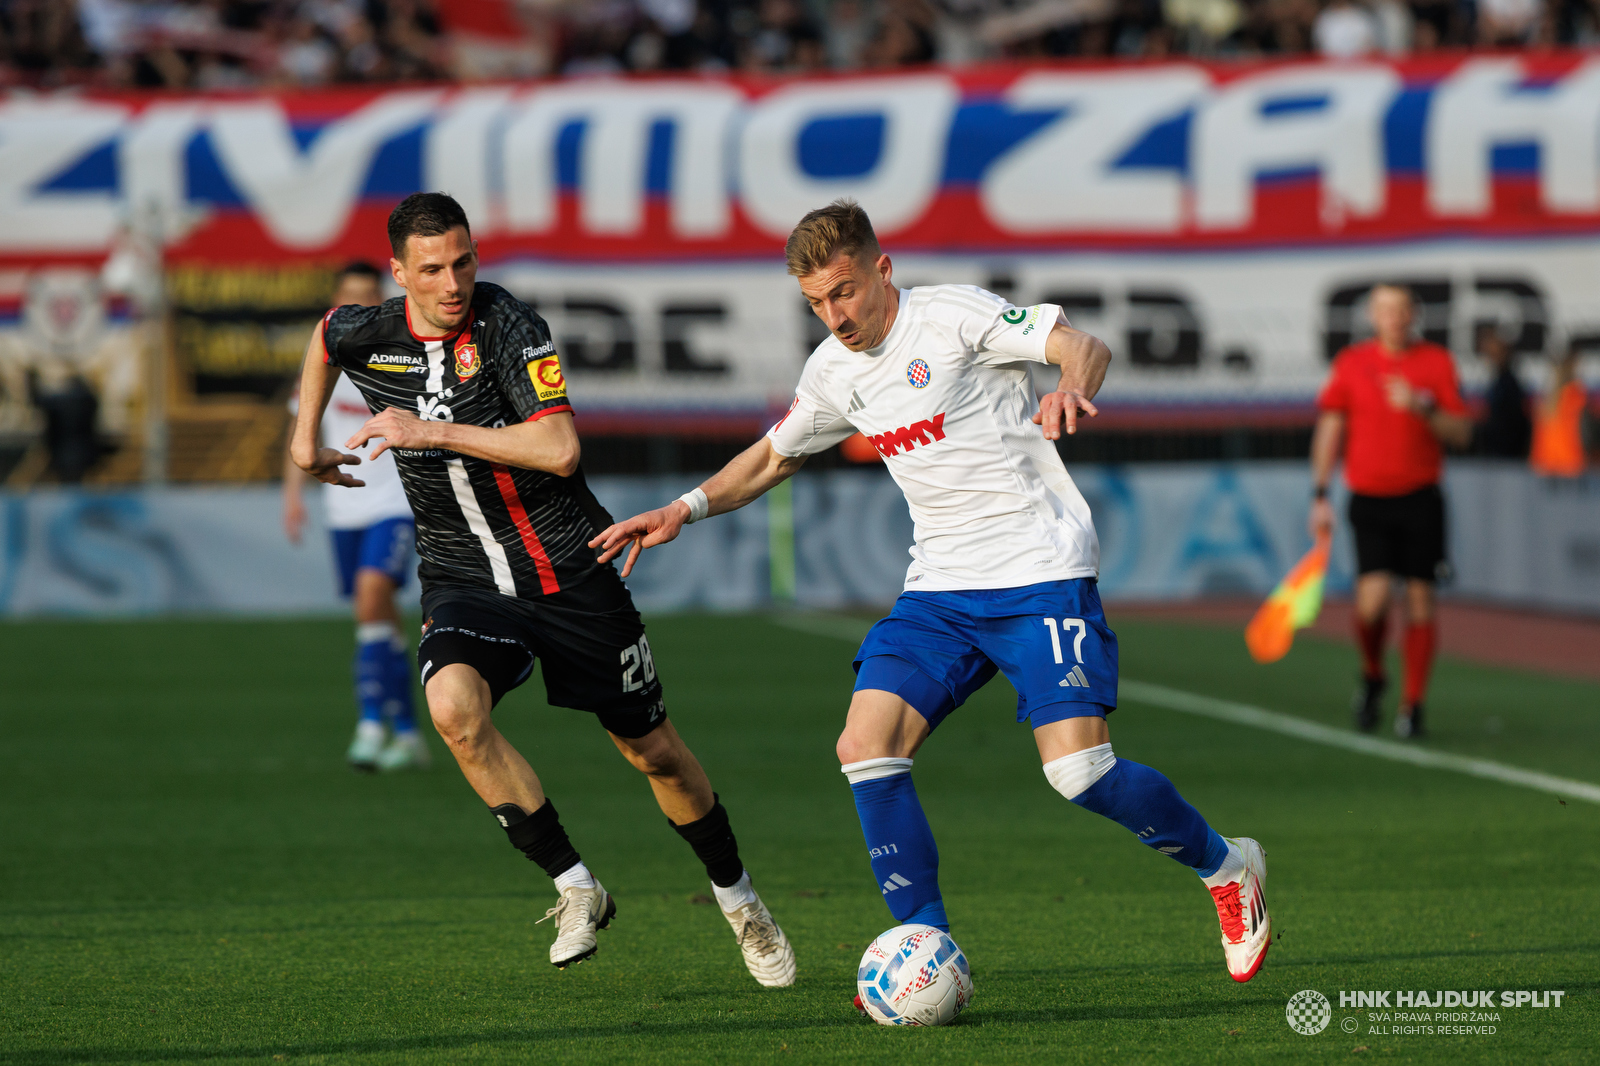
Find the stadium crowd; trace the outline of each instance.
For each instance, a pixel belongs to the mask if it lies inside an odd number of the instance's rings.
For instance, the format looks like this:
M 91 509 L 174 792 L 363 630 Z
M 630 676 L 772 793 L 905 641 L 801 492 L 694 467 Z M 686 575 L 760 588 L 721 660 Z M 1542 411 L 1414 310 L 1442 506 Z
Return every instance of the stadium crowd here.
M 668 70 L 792 72 L 889 68 L 933 62 L 957 64 L 993 59 L 1071 56 L 1113 57 L 1407 54 L 1445 48 L 1600 44 L 1600 0 L 0 0 L 0 87 L 84 85 L 203 90 L 458 78 L 595 74 Z

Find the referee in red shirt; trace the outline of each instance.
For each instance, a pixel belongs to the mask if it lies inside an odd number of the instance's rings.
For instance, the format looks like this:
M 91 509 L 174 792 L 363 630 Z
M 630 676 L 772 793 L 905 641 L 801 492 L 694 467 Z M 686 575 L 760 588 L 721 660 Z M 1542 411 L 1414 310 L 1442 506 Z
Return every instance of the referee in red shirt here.
M 1401 285 L 1381 284 L 1372 289 L 1367 309 L 1377 337 L 1340 351 L 1317 402 L 1320 413 L 1313 438 L 1311 456 L 1314 496 L 1309 523 L 1314 536 L 1331 530 L 1334 517 L 1327 490 L 1342 449 L 1345 479 L 1351 491 L 1349 515 L 1355 538 L 1359 573 L 1355 593 L 1355 627 L 1363 662 L 1363 683 L 1353 702 L 1357 728 L 1368 733 L 1376 728 L 1386 683 L 1384 647 L 1391 593 L 1396 577 L 1405 580 L 1404 690 L 1394 729 L 1400 737 L 1417 737 L 1423 733 L 1423 703 L 1436 647 L 1435 582 L 1445 568 L 1445 509 L 1440 487 L 1443 444 L 1466 447 L 1473 427 L 1461 398 L 1452 356 L 1445 348 L 1413 337 L 1416 310 L 1411 292 Z

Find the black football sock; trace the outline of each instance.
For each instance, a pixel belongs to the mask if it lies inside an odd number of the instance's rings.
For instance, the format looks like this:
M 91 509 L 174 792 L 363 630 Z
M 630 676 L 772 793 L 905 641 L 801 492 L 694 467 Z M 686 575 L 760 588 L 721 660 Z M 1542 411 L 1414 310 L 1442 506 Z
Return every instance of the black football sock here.
M 739 856 L 737 842 L 730 826 L 728 816 L 715 793 L 714 805 L 708 813 L 697 821 L 682 825 L 671 824 L 675 830 L 693 849 L 698 858 L 702 861 L 713 884 L 723 889 L 738 884 L 745 870 Z
M 515 804 L 504 804 L 490 809 L 506 832 L 510 842 L 554 879 L 580 863 L 581 859 L 560 823 L 558 814 L 549 798 L 531 816 Z

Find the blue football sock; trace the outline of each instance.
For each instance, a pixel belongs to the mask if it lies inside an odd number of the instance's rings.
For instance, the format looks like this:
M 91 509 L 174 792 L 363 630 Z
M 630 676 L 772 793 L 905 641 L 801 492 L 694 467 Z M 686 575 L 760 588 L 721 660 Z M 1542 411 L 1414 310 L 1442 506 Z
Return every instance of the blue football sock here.
M 851 786 L 868 849 L 874 876 L 894 917 L 902 924 L 918 923 L 934 926 L 948 932 L 949 926 L 937 880 L 938 850 L 909 773 L 910 760 L 906 758 L 903 769 L 867 780 L 853 780 Z
M 390 643 L 389 658 L 384 706 L 393 728 L 398 733 L 414 732 L 417 728 L 414 715 L 412 665 L 408 647 L 397 634 Z
M 1127 828 L 1149 846 L 1196 870 L 1202 877 L 1214 874 L 1227 857 L 1227 843 L 1210 828 L 1198 811 L 1181 797 L 1169 779 L 1154 769 L 1119 757 L 1113 768 L 1071 801 Z
M 372 624 L 358 625 L 358 643 L 354 661 L 355 691 L 362 721 L 383 722 L 384 706 L 389 686 L 392 629 L 373 639 L 362 639 L 372 636 L 367 631 Z

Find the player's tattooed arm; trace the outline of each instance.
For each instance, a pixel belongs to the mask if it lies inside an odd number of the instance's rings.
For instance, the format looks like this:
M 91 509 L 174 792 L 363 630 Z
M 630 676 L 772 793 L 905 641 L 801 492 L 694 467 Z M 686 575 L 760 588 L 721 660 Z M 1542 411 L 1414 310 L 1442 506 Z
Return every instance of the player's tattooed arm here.
M 576 471 L 582 452 L 571 413 L 555 411 L 534 420 L 501 427 L 490 427 L 425 420 L 403 409 L 391 407 L 368 420 L 345 445 L 357 449 L 378 438 L 383 440 L 368 456 L 373 459 L 389 448 L 447 450 L 501 464 L 568 477 Z
M 806 456 L 787 457 L 777 452 L 769 438 L 764 437 L 702 484 L 696 491 L 704 496 L 706 517 L 735 510 L 751 502 L 798 471 L 805 461 Z M 628 576 L 643 550 L 673 540 L 691 519 L 690 505 L 681 498 L 665 506 L 613 524 L 589 542 L 589 547 L 600 549 L 600 563 L 609 562 L 625 549 L 630 549 L 622 570 L 622 577 Z
M 1111 357 L 1110 349 L 1099 339 L 1058 322 L 1047 339 L 1046 352 L 1048 362 L 1059 366 L 1061 371 L 1057 389 L 1041 398 L 1039 411 L 1033 416 L 1034 423 L 1040 425 L 1047 440 L 1059 440 L 1063 433 L 1076 434 L 1079 414 L 1096 417 L 1099 411 L 1091 401 L 1102 385 Z
M 328 361 L 323 339 L 326 319 L 315 328 L 307 348 L 300 380 L 298 410 L 291 438 L 290 455 L 295 465 L 320 481 L 347 487 L 363 487 L 365 483 L 340 469 L 344 465 L 357 465 L 362 461 L 358 456 L 320 446 L 320 425 L 322 416 L 338 378 L 339 368 Z

